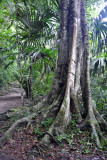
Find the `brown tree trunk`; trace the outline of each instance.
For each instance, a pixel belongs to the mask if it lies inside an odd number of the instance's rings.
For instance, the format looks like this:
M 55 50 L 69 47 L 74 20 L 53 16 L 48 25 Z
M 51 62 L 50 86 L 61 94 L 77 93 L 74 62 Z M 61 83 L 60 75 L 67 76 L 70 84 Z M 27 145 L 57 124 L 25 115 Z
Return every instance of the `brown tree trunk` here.
M 55 118 L 53 123 L 52 124 L 49 129 L 49 133 L 55 135 L 63 134 L 65 129 L 68 125 L 72 119 L 72 114 L 77 114 L 77 122 L 80 123 L 83 121 L 83 116 L 81 112 L 80 104 L 79 102 L 81 101 L 82 110 L 84 110 L 85 119 L 84 120 L 84 125 L 89 124 L 92 128 L 92 134 L 93 136 L 96 140 L 97 144 L 99 147 L 101 146 L 99 136 L 103 137 L 101 132 L 100 129 L 100 125 L 105 125 L 106 127 L 106 122 L 101 118 L 99 114 L 94 107 L 92 100 L 90 86 L 90 74 L 89 76 L 90 71 L 89 66 L 90 66 L 89 55 L 89 39 L 88 35 L 87 22 L 85 4 L 84 0 L 61 0 L 61 13 L 60 11 L 61 16 L 60 29 L 59 34 L 60 40 L 58 60 L 58 66 L 52 90 L 49 96 L 51 95 L 51 99 L 49 103 L 51 104 L 48 111 L 44 114 L 44 117 L 50 116 L 50 111 L 54 113 Z M 45 135 L 42 140 L 41 142 L 44 143 L 48 143 L 49 141 L 49 135 Z

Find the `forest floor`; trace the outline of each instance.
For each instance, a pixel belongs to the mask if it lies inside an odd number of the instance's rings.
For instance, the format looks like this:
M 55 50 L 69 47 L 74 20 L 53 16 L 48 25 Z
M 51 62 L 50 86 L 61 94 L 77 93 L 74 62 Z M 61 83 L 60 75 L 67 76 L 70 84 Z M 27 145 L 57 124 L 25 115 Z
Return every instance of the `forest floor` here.
M 80 131 L 78 127 L 75 126 L 75 122 L 73 122 L 72 127 L 68 128 L 66 132 L 66 135 L 58 138 L 59 137 L 56 138 L 58 142 L 58 144 L 54 144 L 49 147 L 50 148 L 45 147 L 41 147 L 39 141 L 43 135 L 43 131 L 45 131 L 48 125 L 49 120 L 45 121 L 42 127 L 40 126 L 34 121 L 27 132 L 25 132 L 25 128 L 24 126 L 20 126 L 15 132 L 13 137 L 7 142 L 3 144 L 0 148 L 0 160 L 107 160 L 107 148 L 105 148 L 99 149 L 95 144 L 95 142 L 91 142 L 90 139 L 90 133 L 86 131 Z M 21 109 L 21 103 L 20 90 L 18 85 L 17 84 L 13 84 L 7 89 L 3 89 L 5 90 L 0 91 L 0 138 L 6 130 L 11 126 L 18 117 L 13 118 L 9 119 L 10 118 L 4 118 L 3 120 L 3 116 L 6 113 L 14 111 L 16 112 L 20 107 Z M 26 107 L 29 104 L 29 100 L 25 99 L 24 97 Z M 38 115 L 38 123 L 39 121 L 40 115 L 39 117 Z

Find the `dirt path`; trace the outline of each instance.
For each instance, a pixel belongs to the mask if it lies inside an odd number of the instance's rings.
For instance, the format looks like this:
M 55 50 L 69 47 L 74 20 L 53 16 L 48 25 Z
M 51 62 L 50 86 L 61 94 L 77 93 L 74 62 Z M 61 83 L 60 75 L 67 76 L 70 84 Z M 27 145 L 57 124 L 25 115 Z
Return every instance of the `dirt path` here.
M 3 118 L 3 114 L 4 116 L 6 112 L 10 109 L 15 108 L 19 108 L 21 105 L 21 91 L 19 87 L 19 84 L 18 84 L 14 83 L 16 84 L 12 84 L 8 87 L 10 88 L 5 88 L 1 90 L 0 91 L 0 138 L 6 130 L 10 127 L 10 121 L 4 117 L 4 120 Z M 22 160 L 22 158 L 20 158 L 18 159 L 14 154 L 13 156 L 11 155 L 13 151 L 12 152 L 11 148 L 7 147 L 6 151 L 5 148 L 4 146 L 4 148 L 0 149 L 0 160 Z M 25 93 L 24 91 L 24 104 L 25 106 L 29 104 L 29 100 L 26 98 Z M 16 147 L 17 149 L 17 146 Z
M 9 110 L 9 109 L 13 108 L 17 108 L 21 106 L 21 91 L 19 87 L 19 84 L 13 84 L 7 89 L 3 89 L 5 90 L 0 91 L 0 114 L 2 114 Z M 25 105 L 29 104 L 29 100 L 25 97 L 25 91 L 24 94 L 24 99 Z

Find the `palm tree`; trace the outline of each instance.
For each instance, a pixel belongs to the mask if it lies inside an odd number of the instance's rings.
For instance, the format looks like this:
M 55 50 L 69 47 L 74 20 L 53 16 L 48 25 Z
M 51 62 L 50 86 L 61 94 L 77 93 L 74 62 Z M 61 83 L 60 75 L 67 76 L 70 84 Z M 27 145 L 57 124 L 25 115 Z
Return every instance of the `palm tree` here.
M 17 8 L 16 15 L 17 19 L 19 22 L 19 27 L 18 25 L 19 30 L 19 34 L 21 53 L 20 53 L 23 58 L 26 62 L 29 57 L 30 68 L 29 66 L 29 74 L 31 85 L 28 86 L 32 86 L 33 81 L 32 79 L 33 75 L 32 68 L 32 64 L 35 63 L 35 59 L 37 60 L 40 58 L 46 58 L 46 57 L 52 60 L 53 61 L 49 53 L 47 55 L 45 47 L 47 43 L 51 42 L 52 43 L 57 31 L 56 22 L 58 25 L 59 17 L 58 12 L 57 12 L 59 4 L 58 0 L 55 1 L 57 2 L 53 1 L 53 3 L 50 1 L 44 1 L 40 8 L 39 6 L 39 2 L 35 4 L 35 3 L 30 4 L 25 2 L 23 6 L 22 3 L 18 3 Z M 44 54 L 43 51 L 41 53 L 41 47 L 44 48 Z M 46 65 L 45 68 L 47 68 L 47 62 L 45 65 L 45 62 L 42 66 Z M 48 67 L 49 65 L 51 63 L 48 63 Z M 41 70 L 43 70 L 42 67 Z M 26 80 L 26 75 L 25 78 Z M 54 23 L 53 21 L 54 19 Z
M 104 69 L 107 65 L 107 55 L 106 57 L 107 51 L 107 46 L 106 48 L 107 40 L 107 21 L 103 20 L 107 17 L 107 4 L 101 11 L 98 16 L 94 21 L 93 29 L 92 32 L 91 37 L 92 47 L 91 51 L 92 55 L 91 64 L 91 70 L 94 72 L 92 73 L 104 73 Z M 97 72 L 97 71 L 99 67 L 99 71 Z

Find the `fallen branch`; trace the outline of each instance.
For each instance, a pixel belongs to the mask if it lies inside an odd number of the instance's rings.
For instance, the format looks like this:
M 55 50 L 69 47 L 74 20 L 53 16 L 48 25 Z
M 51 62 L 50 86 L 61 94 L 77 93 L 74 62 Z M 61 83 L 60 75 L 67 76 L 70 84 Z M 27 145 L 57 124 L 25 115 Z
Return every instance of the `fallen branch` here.
M 18 125 L 25 122 L 29 123 L 32 119 L 33 118 L 34 118 L 36 114 L 34 113 L 26 117 L 20 119 L 15 122 L 5 133 L 0 139 L 0 145 L 1 145 L 7 141 L 10 139 L 8 138 L 11 138 L 15 130 Z

